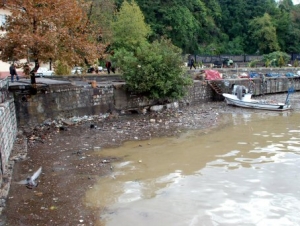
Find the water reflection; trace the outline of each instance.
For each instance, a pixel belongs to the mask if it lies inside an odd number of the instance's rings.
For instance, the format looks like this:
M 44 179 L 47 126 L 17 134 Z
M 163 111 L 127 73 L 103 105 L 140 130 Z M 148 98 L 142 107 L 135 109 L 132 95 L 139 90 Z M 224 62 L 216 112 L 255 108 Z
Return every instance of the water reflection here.
M 232 125 L 205 135 L 202 131 L 192 131 L 184 134 L 178 138 L 163 138 L 146 141 L 127 142 L 121 148 L 102 150 L 101 155 L 118 156 L 124 159 L 115 164 L 111 175 L 101 178 L 97 184 L 86 193 L 86 205 L 101 208 L 101 225 L 189 225 L 300 225 L 300 182 L 299 178 L 300 166 L 300 139 L 298 121 L 299 113 L 289 113 L 289 115 L 278 113 L 253 113 L 244 115 L 232 115 Z

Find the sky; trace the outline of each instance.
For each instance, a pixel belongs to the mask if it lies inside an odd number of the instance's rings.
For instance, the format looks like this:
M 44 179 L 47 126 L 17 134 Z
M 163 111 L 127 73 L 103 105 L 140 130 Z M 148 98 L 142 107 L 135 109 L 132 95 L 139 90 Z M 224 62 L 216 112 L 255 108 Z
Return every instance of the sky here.
M 300 0 L 293 0 L 294 5 L 297 4 L 299 4 L 300 2 Z

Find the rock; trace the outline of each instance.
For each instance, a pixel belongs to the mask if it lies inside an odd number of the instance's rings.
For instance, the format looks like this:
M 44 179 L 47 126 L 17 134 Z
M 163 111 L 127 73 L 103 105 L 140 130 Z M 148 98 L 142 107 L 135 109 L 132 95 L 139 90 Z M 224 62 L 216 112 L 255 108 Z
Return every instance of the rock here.
M 49 117 L 49 119 L 46 119 L 43 123 L 44 125 L 48 125 L 48 126 L 52 125 L 52 121 Z
M 150 111 L 159 112 L 163 110 L 164 106 L 165 105 L 155 105 L 150 107 Z
M 71 120 L 67 119 L 63 119 L 62 122 L 63 123 L 67 125 L 69 125 L 69 126 L 74 124 Z
M 168 109 L 177 109 L 179 107 L 179 103 L 177 102 L 172 102 L 174 103 L 167 104 L 166 107 Z
M 157 121 L 154 119 L 150 119 L 151 124 L 152 123 L 155 123 Z

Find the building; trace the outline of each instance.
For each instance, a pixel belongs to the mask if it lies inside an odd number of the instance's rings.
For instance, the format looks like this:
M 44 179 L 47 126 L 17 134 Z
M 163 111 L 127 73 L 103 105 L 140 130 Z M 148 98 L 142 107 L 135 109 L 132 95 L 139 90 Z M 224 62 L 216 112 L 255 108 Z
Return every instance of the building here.
M 11 14 L 9 8 L 5 6 L 4 2 L 6 1 L 2 1 L 2 4 L 0 6 L 0 35 L 5 35 L 4 24 L 5 24 L 7 15 L 9 15 Z M 7 62 L 0 61 L 0 78 L 4 78 L 9 75 L 9 68 L 10 64 L 11 63 Z

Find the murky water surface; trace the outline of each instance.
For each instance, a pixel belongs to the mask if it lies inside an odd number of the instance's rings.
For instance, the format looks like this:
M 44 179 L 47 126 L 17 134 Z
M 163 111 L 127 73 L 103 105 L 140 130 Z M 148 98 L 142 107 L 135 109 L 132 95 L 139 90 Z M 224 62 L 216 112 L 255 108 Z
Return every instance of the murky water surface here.
M 120 148 L 99 151 L 100 156 L 117 156 L 122 157 L 122 161 L 114 163 L 111 175 L 101 178 L 97 184 L 86 193 L 86 205 L 94 207 L 100 207 L 101 213 L 99 225 L 145 226 L 176 225 L 262 225 L 300 225 L 300 113 L 293 112 L 281 113 L 268 112 L 239 115 L 232 115 L 232 124 L 206 134 L 201 131 L 191 131 L 178 138 L 163 138 L 146 141 L 127 142 Z

